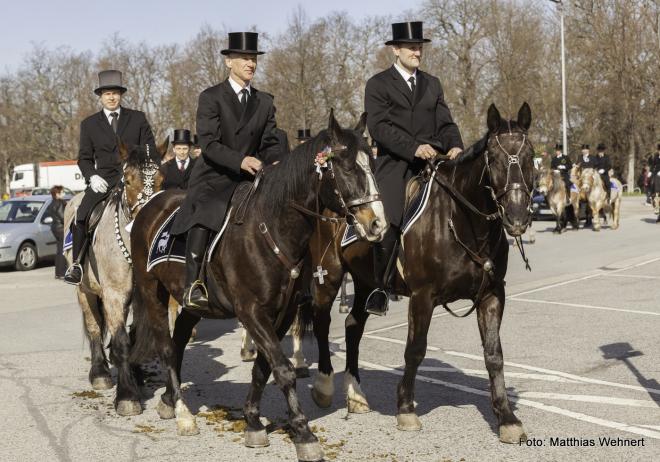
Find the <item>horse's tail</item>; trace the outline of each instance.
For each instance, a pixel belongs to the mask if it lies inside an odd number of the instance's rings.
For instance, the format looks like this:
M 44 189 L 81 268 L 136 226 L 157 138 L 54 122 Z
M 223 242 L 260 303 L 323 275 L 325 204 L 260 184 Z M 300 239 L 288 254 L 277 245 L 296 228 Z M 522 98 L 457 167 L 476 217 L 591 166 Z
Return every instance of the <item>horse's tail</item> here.
M 133 321 L 130 327 L 130 335 L 132 343 L 130 358 L 131 364 L 139 364 L 147 362 L 156 357 L 158 352 L 153 329 L 151 325 L 147 307 L 140 290 L 136 285 L 133 289 L 132 302 Z
M 314 317 L 314 304 L 312 296 L 307 294 L 307 295 L 299 295 L 298 309 L 293 323 L 292 332 L 296 337 L 302 338 L 304 335 L 312 332 Z

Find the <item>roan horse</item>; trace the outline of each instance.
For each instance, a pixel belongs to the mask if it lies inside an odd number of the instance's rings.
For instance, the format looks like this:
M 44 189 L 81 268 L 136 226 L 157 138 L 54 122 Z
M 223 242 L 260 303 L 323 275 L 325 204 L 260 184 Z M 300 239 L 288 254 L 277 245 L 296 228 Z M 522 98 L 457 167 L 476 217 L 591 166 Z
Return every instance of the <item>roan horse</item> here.
M 119 155 L 124 167 L 123 180 L 112 191 L 98 223 L 84 263 L 84 279 L 76 289 L 77 297 L 83 316 L 85 332 L 90 344 L 91 354 L 90 383 L 94 389 L 111 389 L 113 384 L 103 344 L 106 333 L 110 335 L 110 360 L 118 369 L 118 380 L 115 401 L 115 407 L 119 415 L 135 415 L 141 412 L 139 395 L 135 390 L 135 377 L 129 368 L 123 366 L 130 352 L 130 343 L 126 328 L 126 319 L 129 311 L 133 286 L 131 259 L 129 252 L 129 234 L 125 228 L 134 218 L 146 201 L 159 190 L 162 179 L 158 162 L 169 145 L 167 140 L 158 148 L 159 154 L 152 157 L 149 147 L 135 146 L 130 148 L 119 142 Z M 65 210 L 65 229 L 69 229 L 84 194 L 79 194 L 68 203 Z M 65 254 L 70 264 L 72 254 L 68 250 Z
M 577 218 L 579 209 L 579 205 L 578 194 L 572 190 L 567 198 L 564 180 L 559 172 L 551 169 L 541 168 L 539 175 L 538 188 L 539 192 L 545 195 L 548 204 L 556 219 L 556 226 L 553 233 L 561 233 L 566 226 L 567 222 L 567 207 L 573 207 L 573 218 L 572 225 L 574 230 L 577 230 L 579 226 Z
M 366 117 L 362 117 L 356 130 L 341 129 L 331 112 L 328 128 L 308 142 L 298 147 L 278 164 L 265 167 L 258 187 L 244 200 L 234 198 L 234 210 L 248 209 L 249 213 L 243 214 L 230 212 L 226 228 L 216 250 L 207 257 L 206 270 L 210 299 L 221 303 L 217 317 L 237 316 L 254 340 L 258 353 L 252 372 L 252 381 L 244 409 L 246 423 L 245 444 L 250 447 L 261 447 L 269 445 L 265 429 L 260 420 L 260 403 L 264 387 L 271 373 L 286 398 L 289 409 L 289 426 L 299 460 L 313 461 L 322 459 L 323 453 L 316 437 L 310 429 L 297 398 L 295 370 L 283 352 L 280 341 L 289 328 L 297 310 L 288 295 L 309 245 L 309 239 L 319 219 L 317 214 L 324 206 L 354 222 L 362 239 L 380 241 L 387 227 L 383 209 L 369 165 L 369 147 L 363 136 Z M 146 271 L 148 247 L 161 223 L 180 205 L 184 195 L 168 191 L 158 196 L 145 207 L 136 220 L 131 237 L 136 281 L 135 323 L 137 340 L 130 360 L 140 362 L 159 354 L 161 366 L 167 369 L 167 387 L 157 408 L 160 418 L 176 418 L 179 436 L 198 433 L 194 417 L 187 408 L 181 392 L 180 371 L 184 349 L 192 328 L 199 320 L 198 316 L 185 310 L 178 316 L 173 337 L 169 335 L 167 320 L 167 302 L 170 294 L 181 302 L 184 266 L 173 262 L 166 262 Z
M 403 237 L 403 249 L 399 254 L 403 279 L 398 280 L 398 293 L 410 296 L 408 334 L 405 352 L 405 371 L 397 391 L 397 427 L 401 430 L 421 430 L 421 422 L 415 413 L 414 384 L 417 369 L 426 353 L 428 331 L 434 308 L 461 299 L 471 299 L 476 310 L 490 383 L 493 410 L 498 420 L 500 441 L 508 443 L 517 443 L 526 437 L 521 423 L 511 410 L 503 375 L 503 357 L 499 332 L 505 301 L 504 279 L 506 275 L 509 251 L 505 231 L 519 240 L 531 221 L 531 187 L 533 180 L 533 149 L 527 134 L 531 121 L 531 108 L 524 102 L 518 113 L 517 121 L 504 121 L 493 104 L 488 111 L 488 132 L 485 152 L 468 151 L 457 161 L 427 167 L 426 175 L 435 170 L 426 210 Z M 368 401 L 359 384 L 359 346 L 368 316 L 364 308 L 367 296 L 375 286 L 370 245 L 364 242 L 356 242 L 342 249 L 340 243 L 344 225 L 322 224 L 318 231 L 322 243 L 335 236 L 335 243 L 324 255 L 317 253 L 312 255 L 313 264 L 323 265 L 328 272 L 323 285 L 313 284 L 314 301 L 313 326 L 319 349 L 319 364 L 312 391 L 313 400 L 321 407 L 330 407 L 334 390 L 328 338 L 331 308 L 345 272 L 350 272 L 355 284 L 355 302 L 345 322 L 346 366 L 344 381 L 348 411 L 358 413 L 370 411 Z
M 571 172 L 571 178 L 579 188 L 580 200 L 586 200 L 593 222 L 593 231 L 600 231 L 601 226 L 600 219 L 601 210 L 610 213 L 612 221 L 611 225 L 611 229 L 618 229 L 620 221 L 620 212 L 622 192 L 622 184 L 617 178 L 609 178 L 613 184 L 610 193 L 610 200 L 608 204 L 607 199 L 607 195 L 601 177 L 595 169 L 590 168 L 582 169 L 578 166 L 574 166 Z

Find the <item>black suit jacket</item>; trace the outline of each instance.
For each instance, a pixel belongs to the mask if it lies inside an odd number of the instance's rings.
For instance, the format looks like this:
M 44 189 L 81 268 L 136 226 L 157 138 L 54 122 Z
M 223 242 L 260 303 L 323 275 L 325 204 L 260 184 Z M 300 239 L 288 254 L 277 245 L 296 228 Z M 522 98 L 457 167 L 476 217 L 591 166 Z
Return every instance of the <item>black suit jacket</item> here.
M 188 164 L 184 171 L 179 170 L 179 166 L 178 161 L 175 157 L 161 166 L 161 171 L 164 177 L 161 187 L 162 190 L 171 189 L 187 189 L 190 176 L 197 159 L 190 157 Z
M 579 164 L 582 169 L 592 168 L 593 169 L 597 169 L 598 167 L 598 161 L 594 156 L 590 155 L 589 156 L 587 161 L 585 163 L 585 161 L 582 155 L 580 155 L 580 156 L 577 163 Z
M 252 180 L 251 176 L 241 171 L 240 165 L 244 157 L 249 156 L 258 157 L 266 165 L 280 159 L 280 151 L 276 134 L 275 109 L 272 96 L 253 87 L 244 113 L 240 103 L 228 80 L 209 88 L 200 93 L 198 106 L 196 127 L 202 152 L 196 163 L 190 176 L 188 193 L 172 227 L 172 234 L 182 234 L 195 225 L 200 225 L 216 231 L 220 229 L 234 190 L 241 181 Z
M 152 152 L 156 153 L 154 137 L 149 124 L 143 112 L 121 107 L 118 123 L 117 135 L 114 133 L 103 110 L 88 117 L 81 122 L 78 165 L 88 184 L 92 175 L 98 175 L 105 179 L 112 186 L 122 177 L 122 167 L 118 149 L 117 138 L 121 139 L 127 145 L 139 145 L 150 144 Z
M 565 176 L 570 175 L 570 171 L 572 168 L 572 163 L 569 157 L 561 155 L 561 157 L 553 156 L 551 162 L 551 169 L 555 170 L 559 170 L 561 174 Z
M 596 167 L 598 170 L 602 169 L 606 171 L 600 175 L 607 175 L 609 170 L 611 169 L 611 164 L 609 156 L 606 154 L 601 157 L 597 155 L 595 160 L 596 162 Z
M 444 100 L 444 95 L 439 79 L 417 69 L 415 95 L 394 66 L 369 78 L 365 91 L 365 109 L 367 113 L 367 123 L 370 134 L 377 144 L 378 152 L 375 174 L 388 219 L 393 225 L 400 226 L 402 217 L 405 199 L 405 189 L 407 181 L 425 164 L 414 156 L 419 145 L 431 142 L 441 147 L 446 152 L 455 147 L 463 148 L 461 135 Z

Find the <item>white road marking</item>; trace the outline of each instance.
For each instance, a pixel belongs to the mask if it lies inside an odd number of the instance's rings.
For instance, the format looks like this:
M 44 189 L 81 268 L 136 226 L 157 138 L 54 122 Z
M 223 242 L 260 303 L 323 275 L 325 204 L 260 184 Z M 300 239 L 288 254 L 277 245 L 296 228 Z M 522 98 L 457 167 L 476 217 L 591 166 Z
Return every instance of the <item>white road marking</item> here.
M 524 398 L 520 398 L 510 397 L 518 405 L 526 406 L 567 417 L 605 427 L 656 439 L 660 439 L 660 432 L 651 429 L 634 426 L 623 423 L 600 418 L 550 405 Z M 490 392 L 474 388 L 421 375 L 417 375 L 416 380 L 446 387 L 473 394 L 490 398 Z M 360 360 L 359 363 L 366 367 L 399 376 L 403 376 L 403 372 L 383 365 Z M 345 354 L 341 352 L 334 353 L 345 360 Z
M 656 316 L 660 316 L 660 312 L 654 312 L 642 310 L 638 310 L 622 309 L 610 307 L 592 305 L 572 303 L 552 301 L 541 300 L 522 298 L 511 298 L 510 301 L 540 304 L 546 304 L 577 308 L 583 308 L 600 310 L 620 312 L 636 314 L 640 314 Z
M 581 382 L 557 376 L 545 374 L 522 373 L 505 371 L 504 373 L 506 378 L 514 378 L 532 380 L 537 380 L 550 382 L 569 383 L 581 383 Z M 458 373 L 475 376 L 488 376 L 488 371 L 485 370 L 450 367 L 424 366 L 423 365 L 418 367 L 418 371 L 425 372 L 435 372 Z M 389 365 L 389 367 L 400 370 L 404 370 L 405 366 L 395 365 Z
M 615 274 L 603 273 L 601 276 L 611 277 L 628 278 L 651 279 L 656 280 L 660 280 L 660 276 L 635 275 L 619 274 Z
M 543 399 L 560 400 L 603 404 L 636 407 L 652 408 L 657 409 L 659 408 L 658 404 L 651 400 L 643 400 L 622 398 L 594 395 L 582 395 L 555 393 L 539 392 L 530 392 L 519 392 L 516 397 L 523 398 L 530 398 Z
M 402 340 L 385 337 L 375 336 L 376 335 L 366 334 L 368 335 L 363 335 L 363 338 L 368 338 L 370 339 L 383 341 L 396 344 L 402 345 L 406 346 L 406 341 L 402 341 Z M 428 345 L 427 346 L 427 350 L 432 351 L 443 351 L 439 348 L 434 346 Z

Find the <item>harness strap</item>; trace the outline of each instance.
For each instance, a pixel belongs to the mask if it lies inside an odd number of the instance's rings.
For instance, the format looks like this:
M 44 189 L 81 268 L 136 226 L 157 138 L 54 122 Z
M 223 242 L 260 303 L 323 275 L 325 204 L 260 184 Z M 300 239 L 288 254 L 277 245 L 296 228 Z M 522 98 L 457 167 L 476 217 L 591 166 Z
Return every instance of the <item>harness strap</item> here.
M 337 223 L 341 223 L 346 220 L 343 218 L 329 217 L 313 211 L 306 208 L 292 201 L 290 202 L 290 206 L 295 209 L 302 213 L 320 220 L 324 222 Z

